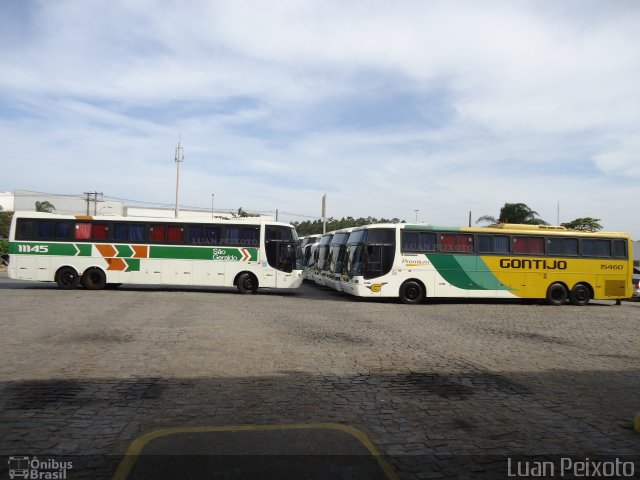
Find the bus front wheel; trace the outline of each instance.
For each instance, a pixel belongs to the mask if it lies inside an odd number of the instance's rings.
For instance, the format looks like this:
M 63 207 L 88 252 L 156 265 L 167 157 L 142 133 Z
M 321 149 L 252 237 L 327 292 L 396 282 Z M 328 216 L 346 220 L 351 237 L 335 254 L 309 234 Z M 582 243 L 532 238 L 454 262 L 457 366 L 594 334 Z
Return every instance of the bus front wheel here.
M 548 288 L 547 295 L 547 301 L 549 305 L 558 306 L 563 305 L 567 302 L 568 294 L 567 289 L 560 283 L 554 283 Z
M 242 294 L 255 293 L 258 287 L 258 282 L 256 278 L 253 274 L 245 272 L 240 275 L 237 280 L 237 285 L 238 291 Z
M 59 288 L 64 290 L 68 290 L 77 288 L 80 282 L 80 278 L 76 270 L 72 267 L 61 267 L 56 273 L 55 280 Z
M 574 286 L 569 296 L 571 304 L 578 306 L 584 306 L 590 301 L 591 297 L 591 292 L 588 286 L 581 283 Z
M 86 289 L 93 290 L 99 290 L 105 288 L 106 284 L 106 276 L 103 270 L 99 268 L 90 268 L 85 271 L 82 276 L 81 283 Z
M 407 304 L 417 304 L 423 301 L 425 294 L 423 286 L 417 281 L 410 280 L 403 283 L 400 289 L 400 299 L 402 303 Z

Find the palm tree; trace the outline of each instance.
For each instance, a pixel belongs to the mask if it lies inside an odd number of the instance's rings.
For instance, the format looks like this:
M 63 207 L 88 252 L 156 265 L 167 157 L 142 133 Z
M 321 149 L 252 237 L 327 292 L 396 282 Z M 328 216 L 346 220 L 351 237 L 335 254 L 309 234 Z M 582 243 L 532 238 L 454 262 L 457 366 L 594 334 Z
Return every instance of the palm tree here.
M 498 218 L 488 215 L 481 216 L 475 223 L 488 222 L 493 224 L 502 223 L 529 224 L 536 225 L 546 225 L 548 223 L 538 217 L 538 212 L 534 211 L 524 203 L 505 203 L 501 210 Z
M 569 229 L 577 230 L 582 231 L 595 232 L 603 229 L 599 219 L 591 217 L 584 217 L 582 218 L 578 218 L 570 222 L 562 223 L 561 225 Z
M 55 211 L 55 206 L 51 203 L 48 201 L 37 201 L 36 200 L 35 205 L 36 212 L 41 212 L 52 213 L 54 209 Z

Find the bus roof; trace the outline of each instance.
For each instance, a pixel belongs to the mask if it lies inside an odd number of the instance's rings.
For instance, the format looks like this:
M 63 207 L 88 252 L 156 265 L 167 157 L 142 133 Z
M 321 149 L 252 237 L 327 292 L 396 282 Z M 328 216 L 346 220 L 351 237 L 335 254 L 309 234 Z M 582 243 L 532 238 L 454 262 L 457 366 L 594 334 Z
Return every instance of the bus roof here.
M 619 232 L 605 231 L 591 232 L 568 229 L 562 226 L 542 225 L 512 224 L 496 224 L 483 227 L 468 227 L 438 226 L 426 224 L 403 223 L 395 224 L 386 223 L 384 224 L 372 224 L 353 228 L 352 231 L 356 231 L 361 229 L 380 228 L 397 228 L 411 230 L 438 231 L 455 232 L 482 233 L 507 234 L 521 234 L 528 233 L 541 235 L 558 236 L 577 236 L 631 238 L 629 234 L 625 232 Z
M 125 216 L 115 215 L 66 215 L 42 212 L 22 211 L 18 211 L 14 213 L 14 218 L 31 218 L 38 219 L 87 221 L 120 222 L 128 221 L 142 223 L 181 223 L 196 224 L 200 223 L 205 224 L 228 224 L 241 223 L 251 225 L 258 225 L 265 224 L 292 227 L 291 224 L 269 220 L 262 220 L 256 217 L 218 218 L 211 219 L 203 217 L 191 218 L 142 217 Z

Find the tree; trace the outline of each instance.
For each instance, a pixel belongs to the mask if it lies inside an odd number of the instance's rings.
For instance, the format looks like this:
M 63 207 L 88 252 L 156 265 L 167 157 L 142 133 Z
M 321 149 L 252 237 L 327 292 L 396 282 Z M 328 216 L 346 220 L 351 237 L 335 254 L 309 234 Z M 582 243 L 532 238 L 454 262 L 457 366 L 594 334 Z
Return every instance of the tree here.
M 8 238 L 11 223 L 14 212 L 12 211 L 4 211 L 0 209 L 0 239 L 4 239 Z
M 561 225 L 569 229 L 583 231 L 593 232 L 597 231 L 602 230 L 603 226 L 599 223 L 600 219 L 589 217 L 585 217 L 581 218 L 577 218 L 569 222 L 563 223 Z
M 527 224 L 538 225 L 546 225 L 548 223 L 538 217 L 538 212 L 534 211 L 524 203 L 505 203 L 503 207 L 500 210 L 498 219 L 492 216 L 488 215 L 481 216 L 475 223 L 488 222 L 493 224 L 502 223 Z
M 8 254 L 9 243 L 7 239 L 9 235 L 10 227 L 14 211 L 4 211 L 0 207 L 0 256 L 4 256 Z
M 36 212 L 41 212 L 52 213 L 54 209 L 55 211 L 55 206 L 51 203 L 48 201 L 37 201 L 36 200 L 35 205 Z

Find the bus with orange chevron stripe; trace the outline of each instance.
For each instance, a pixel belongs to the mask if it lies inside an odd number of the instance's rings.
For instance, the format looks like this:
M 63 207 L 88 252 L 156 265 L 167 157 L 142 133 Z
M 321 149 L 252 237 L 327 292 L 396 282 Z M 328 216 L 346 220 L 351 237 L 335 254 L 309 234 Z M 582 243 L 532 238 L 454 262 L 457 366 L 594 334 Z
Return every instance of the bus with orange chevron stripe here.
M 542 299 L 553 305 L 585 305 L 592 299 L 620 300 L 631 297 L 633 264 L 632 241 L 628 234 L 620 232 L 584 232 L 553 226 L 502 224 L 485 227 L 443 227 L 420 224 L 380 224 L 354 228 L 347 239 L 347 255 L 338 289 L 350 294 L 365 297 L 395 297 L 407 304 L 417 304 L 428 298 L 475 298 Z
M 276 288 L 297 288 L 302 284 L 301 255 L 297 233 L 291 225 L 248 218 L 216 221 L 205 219 L 169 219 L 113 216 L 73 216 L 34 212 L 16 212 L 13 217 L 10 231 L 8 276 L 14 279 L 56 282 L 61 289 L 72 289 L 82 286 L 88 289 L 99 289 L 125 284 L 178 285 L 236 287 L 242 293 L 255 293 L 259 287 Z

